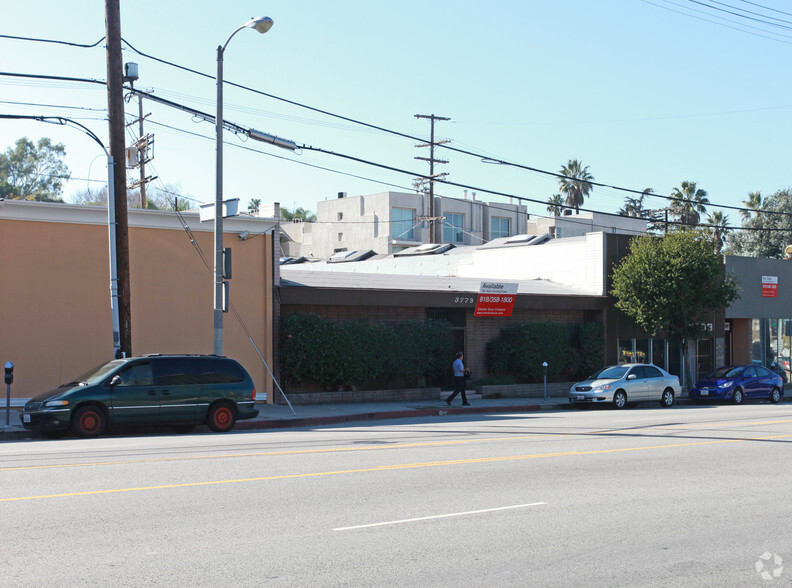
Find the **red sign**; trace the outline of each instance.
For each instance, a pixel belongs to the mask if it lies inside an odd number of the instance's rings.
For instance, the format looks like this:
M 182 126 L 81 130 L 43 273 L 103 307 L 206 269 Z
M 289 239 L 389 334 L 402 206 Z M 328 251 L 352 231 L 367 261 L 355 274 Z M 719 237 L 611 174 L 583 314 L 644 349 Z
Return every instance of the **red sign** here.
M 513 294 L 504 295 L 492 294 L 484 294 L 480 293 L 475 307 L 474 316 L 502 316 L 507 317 L 511 316 L 516 298 Z
M 762 297 L 771 297 L 776 298 L 778 295 L 778 276 L 762 276 Z

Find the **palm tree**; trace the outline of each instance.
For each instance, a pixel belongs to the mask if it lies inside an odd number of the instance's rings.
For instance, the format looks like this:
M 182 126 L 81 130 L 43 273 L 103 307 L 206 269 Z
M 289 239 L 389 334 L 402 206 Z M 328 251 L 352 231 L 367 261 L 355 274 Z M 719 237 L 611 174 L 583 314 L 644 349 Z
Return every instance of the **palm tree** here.
M 763 203 L 761 193 L 757 191 L 748 193 L 748 199 L 742 202 L 746 207 L 746 209 L 740 211 L 741 217 L 744 222 L 750 219 L 752 213 L 761 210 Z
M 627 196 L 625 199 L 625 204 L 618 212 L 619 215 L 633 217 L 646 218 L 650 212 L 648 209 L 644 208 L 644 200 L 646 197 L 654 192 L 652 188 L 645 188 L 641 194 L 641 195 L 635 198 Z
M 561 216 L 564 208 L 564 201 L 563 197 L 559 194 L 555 194 L 547 199 L 547 212 L 554 216 Z
M 696 182 L 686 181 L 682 181 L 679 188 L 674 188 L 671 195 L 673 200 L 670 206 L 670 210 L 682 224 L 694 225 L 698 224 L 700 220 L 700 215 L 706 213 L 706 205 L 710 203 L 707 197 L 707 192 L 702 189 L 698 189 Z
M 729 232 L 728 225 L 728 216 L 725 216 L 722 211 L 718 210 L 707 216 L 707 222 L 714 238 L 716 246 L 716 252 L 720 254 L 726 240 L 727 233 Z
M 562 166 L 559 172 L 560 177 L 558 179 L 560 192 L 565 196 L 565 204 L 570 207 L 574 207 L 577 213 L 579 213 L 579 209 L 589 195 L 593 187 L 591 183 L 595 178 L 588 172 L 588 166 L 583 167 L 580 161 L 576 160 L 569 160 L 567 164 Z
M 249 202 L 248 208 L 248 212 L 252 214 L 254 214 L 258 212 L 261 204 L 261 199 L 251 199 Z

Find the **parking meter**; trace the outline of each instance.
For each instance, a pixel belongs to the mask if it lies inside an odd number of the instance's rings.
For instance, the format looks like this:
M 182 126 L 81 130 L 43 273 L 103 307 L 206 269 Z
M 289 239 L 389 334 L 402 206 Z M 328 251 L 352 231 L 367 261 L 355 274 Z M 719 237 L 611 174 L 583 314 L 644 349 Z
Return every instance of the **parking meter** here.
M 4 366 L 5 374 L 4 379 L 7 386 L 7 393 L 6 416 L 6 427 L 10 426 L 9 425 L 10 413 L 10 388 L 13 381 L 13 375 L 14 365 L 11 361 L 7 361 Z
M 543 362 L 542 367 L 543 367 L 544 385 L 544 397 L 546 400 L 547 396 L 547 370 L 548 364 L 547 362 Z

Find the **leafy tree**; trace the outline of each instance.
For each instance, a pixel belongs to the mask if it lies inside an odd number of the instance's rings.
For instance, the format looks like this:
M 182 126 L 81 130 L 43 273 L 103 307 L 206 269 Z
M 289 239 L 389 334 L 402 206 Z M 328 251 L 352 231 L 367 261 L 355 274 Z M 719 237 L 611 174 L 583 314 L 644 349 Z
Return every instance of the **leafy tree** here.
M 249 213 L 254 214 L 258 212 L 261 205 L 261 199 L 257 198 L 258 199 L 252 199 L 249 201 L 248 210 Z
M 591 183 L 595 178 L 588 172 L 588 166 L 583 167 L 579 160 L 574 159 L 563 165 L 558 173 L 562 176 L 558 178 L 560 192 L 565 196 L 565 202 L 567 206 L 575 208 L 576 212 L 579 212 L 579 207 L 583 205 L 585 198 L 588 197 L 593 187 Z
M 282 220 L 286 221 L 297 220 L 301 220 L 305 222 L 316 222 L 316 214 L 302 207 L 297 207 L 293 212 L 282 206 L 280 210 Z
M 698 188 L 696 182 L 686 181 L 682 181 L 679 188 L 673 188 L 671 196 L 676 199 L 671 202 L 670 209 L 681 223 L 691 225 L 697 225 L 700 220 L 700 215 L 706 213 L 706 205 L 710 203 L 705 190 Z
M 721 253 L 729 231 L 728 224 L 728 216 L 725 216 L 722 211 L 714 211 L 713 214 L 707 216 L 707 223 L 709 226 L 707 230 L 713 237 L 715 244 L 715 251 L 719 254 Z
M 146 209 L 159 210 L 175 210 L 184 211 L 191 208 L 190 198 L 183 196 L 178 186 L 167 184 L 161 188 L 157 187 L 149 187 L 146 192 Z M 83 205 L 90 205 L 107 206 L 108 194 L 106 186 L 98 190 L 88 189 L 77 193 L 72 198 L 73 203 Z M 139 190 L 127 191 L 127 205 L 129 209 L 140 208 L 140 195 Z
M 53 144 L 50 138 L 40 138 L 36 144 L 25 136 L 17 140 L 14 147 L 9 147 L 0 157 L 0 197 L 14 199 L 54 202 L 63 202 L 61 197 L 64 182 L 70 178 L 70 171 L 62 159 L 66 156 L 64 144 Z
M 744 230 L 736 232 L 730 237 L 727 249 L 727 253 L 752 257 L 784 258 L 784 250 L 787 245 L 792 244 L 792 189 L 784 189 L 760 200 L 755 200 L 756 207 L 747 219 L 743 217 L 742 226 Z
M 554 216 L 560 216 L 564 208 L 564 201 L 563 197 L 559 194 L 555 194 L 547 199 L 547 212 Z
M 672 344 L 682 344 L 684 349 L 688 341 L 704 336 L 704 328 L 712 311 L 727 306 L 738 298 L 738 284 L 734 276 L 723 276 L 723 260 L 715 251 L 711 238 L 702 230 L 673 231 L 664 237 L 645 236 L 632 240 L 629 252 L 614 269 L 611 293 L 616 299 L 615 307 L 621 310 L 639 326 L 653 337 L 663 332 Z

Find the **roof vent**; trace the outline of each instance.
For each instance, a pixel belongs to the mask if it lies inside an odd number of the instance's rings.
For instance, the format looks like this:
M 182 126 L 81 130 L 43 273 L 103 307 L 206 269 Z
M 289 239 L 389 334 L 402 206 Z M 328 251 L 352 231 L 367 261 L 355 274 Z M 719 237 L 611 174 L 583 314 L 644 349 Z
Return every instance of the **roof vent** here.
M 416 256 L 423 255 L 434 255 L 446 252 L 451 249 L 455 248 L 455 245 L 448 243 L 442 243 L 440 244 L 424 244 L 419 246 L 408 248 L 398 252 L 394 253 L 394 257 Z
M 376 254 L 373 250 L 368 250 L 366 251 L 344 251 L 333 254 L 327 261 L 329 263 L 338 263 L 362 261 Z
M 504 242 L 508 244 L 519 243 L 526 244 L 537 237 L 536 235 L 520 234 L 522 235 L 516 235 L 509 238 Z

